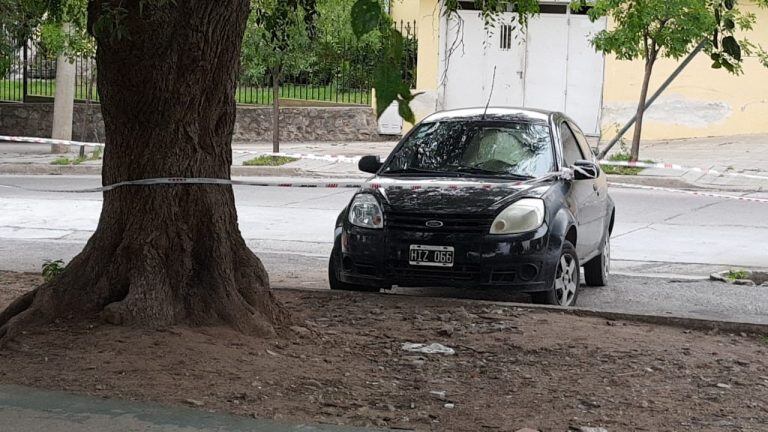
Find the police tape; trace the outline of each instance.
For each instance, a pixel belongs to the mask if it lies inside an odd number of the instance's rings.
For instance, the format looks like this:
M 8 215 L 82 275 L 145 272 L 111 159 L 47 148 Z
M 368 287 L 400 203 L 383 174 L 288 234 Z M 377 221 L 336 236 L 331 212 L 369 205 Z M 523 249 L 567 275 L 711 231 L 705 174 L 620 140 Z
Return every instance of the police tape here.
M 12 136 L 0 135 L 0 141 L 19 143 L 35 144 L 54 145 L 82 146 L 97 147 L 104 147 L 104 143 L 84 142 L 45 138 Z
M 420 190 L 455 191 L 463 189 L 469 189 L 476 190 L 480 189 L 515 188 L 526 185 L 532 188 L 551 176 L 528 182 L 521 181 L 497 183 L 467 181 L 463 182 L 435 181 L 412 183 L 397 183 L 361 181 L 318 182 L 253 181 L 249 180 L 237 180 L 210 178 L 186 178 L 180 177 L 156 178 L 124 181 L 101 187 L 80 189 L 44 189 L 30 188 L 14 185 L 0 185 L 1 188 L 19 189 L 28 191 L 41 192 L 68 193 L 94 193 L 105 192 L 124 187 L 135 186 L 170 185 L 211 185 L 246 186 L 289 188 L 316 188 L 374 190 Z M 768 204 L 768 199 L 733 195 L 728 195 L 696 190 L 689 190 L 634 184 L 609 182 L 608 185 L 612 187 L 659 191 L 674 193 L 681 193 L 697 196 Z
M 600 165 L 611 166 L 631 167 L 649 169 L 647 168 L 666 169 L 671 170 L 697 172 L 706 175 L 739 177 L 763 180 L 768 180 L 768 176 L 763 176 L 750 174 L 727 172 L 723 172 L 711 169 L 696 167 L 690 167 L 677 164 L 665 163 L 661 163 L 639 162 L 602 160 L 599 161 Z
M 645 190 L 660 191 L 674 193 L 681 193 L 696 196 L 715 198 L 753 202 L 768 204 L 768 199 L 749 197 L 734 195 L 727 195 L 703 191 L 697 190 L 678 189 L 645 185 L 608 182 L 609 186 L 613 187 Z
M 494 182 L 462 181 L 464 182 L 442 181 L 402 182 L 350 181 L 344 180 L 336 182 L 302 182 L 237 180 L 210 178 L 185 178 L 181 177 L 157 178 L 124 181 L 105 186 L 81 189 L 42 189 L 0 184 L 0 187 L 38 192 L 81 193 L 92 193 L 105 192 L 124 187 L 135 186 L 170 185 L 213 185 L 246 186 L 287 188 L 312 188 L 385 190 L 439 190 L 455 191 L 461 189 L 486 190 L 504 188 L 514 188 L 528 184 L 531 188 L 559 173 L 553 174 L 527 182 L 522 181 L 510 182 Z
M 718 170 L 667 163 L 640 162 L 600 160 L 599 164 L 605 166 L 617 166 L 648 169 L 663 169 L 681 171 L 697 172 L 705 175 L 737 177 L 768 181 L 768 176 L 730 172 L 723 172 Z M 363 156 L 329 155 L 306 153 L 269 152 L 265 151 L 233 149 L 233 153 L 288 157 L 299 159 L 321 160 L 330 162 L 357 163 Z M 0 135 L 0 141 L 49 145 L 53 144 L 98 147 L 106 146 L 101 143 L 84 142 L 43 138 L 10 136 Z
M 306 153 L 269 152 L 261 151 L 233 149 L 233 153 L 246 154 L 251 154 L 261 156 L 269 156 L 286 157 L 298 159 L 321 160 L 330 162 L 353 163 L 358 163 L 362 156 L 329 155 Z
M 288 188 L 353 188 L 358 189 L 363 186 L 363 182 L 297 182 L 263 181 L 235 180 L 211 178 L 193 178 L 171 177 L 169 178 L 157 178 L 123 181 L 115 183 L 110 185 L 92 188 L 76 189 L 45 189 L 31 188 L 13 185 L 0 185 L 0 187 L 7 188 L 39 192 L 82 193 L 92 193 L 105 192 L 124 187 L 135 186 L 168 185 L 218 185 L 241 186 L 277 187 Z

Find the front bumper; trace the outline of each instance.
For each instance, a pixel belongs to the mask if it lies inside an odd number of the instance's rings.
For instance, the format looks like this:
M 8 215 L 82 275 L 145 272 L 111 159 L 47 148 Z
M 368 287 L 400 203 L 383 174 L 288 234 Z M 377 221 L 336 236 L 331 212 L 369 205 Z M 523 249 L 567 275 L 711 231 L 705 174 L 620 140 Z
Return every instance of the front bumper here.
M 550 289 L 559 255 L 559 242 L 551 242 L 547 224 L 532 232 L 510 235 L 493 235 L 481 233 L 428 232 L 366 229 L 345 224 L 339 231 L 340 263 L 339 279 L 346 283 L 384 288 L 395 285 L 405 287 L 499 288 L 523 292 L 536 292 Z M 410 266 L 408 258 L 410 245 L 454 246 L 454 265 L 449 267 Z

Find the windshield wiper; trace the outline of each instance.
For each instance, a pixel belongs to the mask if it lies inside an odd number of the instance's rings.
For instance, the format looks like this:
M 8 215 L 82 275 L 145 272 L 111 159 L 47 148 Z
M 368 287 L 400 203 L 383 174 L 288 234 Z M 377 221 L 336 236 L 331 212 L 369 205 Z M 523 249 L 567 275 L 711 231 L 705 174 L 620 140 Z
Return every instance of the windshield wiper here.
M 384 174 L 429 174 L 443 176 L 454 176 L 457 174 L 448 172 L 442 171 L 414 168 L 402 168 L 404 169 L 388 170 L 381 173 Z
M 460 173 L 477 174 L 489 176 L 495 176 L 508 178 L 521 179 L 529 179 L 534 177 L 527 175 L 490 170 L 474 166 L 454 165 L 447 167 L 456 171 Z

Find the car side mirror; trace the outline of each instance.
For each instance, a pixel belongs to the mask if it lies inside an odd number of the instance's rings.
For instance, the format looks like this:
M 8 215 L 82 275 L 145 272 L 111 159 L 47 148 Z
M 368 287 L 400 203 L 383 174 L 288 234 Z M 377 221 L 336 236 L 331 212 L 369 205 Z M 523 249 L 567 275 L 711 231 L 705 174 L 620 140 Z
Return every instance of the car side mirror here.
M 367 155 L 369 156 L 363 156 L 358 163 L 358 167 L 361 171 L 374 174 L 378 172 L 382 165 L 379 156 Z
M 590 161 L 584 160 L 577 160 L 571 167 L 574 173 L 574 180 L 582 180 L 595 179 L 599 176 L 600 170 L 599 166 L 595 163 Z

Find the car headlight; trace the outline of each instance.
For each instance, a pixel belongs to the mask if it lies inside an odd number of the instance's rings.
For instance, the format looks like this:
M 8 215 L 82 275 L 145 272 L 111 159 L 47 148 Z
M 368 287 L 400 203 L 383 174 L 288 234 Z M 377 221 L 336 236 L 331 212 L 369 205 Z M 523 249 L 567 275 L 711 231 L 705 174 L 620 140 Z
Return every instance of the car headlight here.
M 538 228 L 543 224 L 544 220 L 545 209 L 543 200 L 536 198 L 523 198 L 510 205 L 499 214 L 491 225 L 490 234 L 509 234 L 526 232 L 534 230 Z
M 361 227 L 379 229 L 383 228 L 383 214 L 380 206 L 376 198 L 370 194 L 358 194 L 353 200 L 350 206 L 348 217 L 349 222 L 354 225 Z

